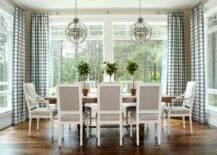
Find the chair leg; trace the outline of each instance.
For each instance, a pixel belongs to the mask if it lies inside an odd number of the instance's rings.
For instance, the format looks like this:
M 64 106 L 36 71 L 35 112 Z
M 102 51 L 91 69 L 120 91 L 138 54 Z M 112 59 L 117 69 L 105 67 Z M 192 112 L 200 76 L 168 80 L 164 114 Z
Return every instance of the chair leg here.
M 162 133 L 161 128 L 161 123 L 158 123 L 158 145 L 161 145 L 161 131 Z
M 132 139 L 132 121 L 130 117 L 130 136 Z
M 92 109 L 89 114 L 90 116 L 89 120 L 90 118 L 90 126 L 92 123 Z
M 162 111 L 161 122 L 161 126 L 163 130 L 163 123 L 164 117 L 164 113 Z
M 29 117 L 29 128 L 28 135 L 31 136 L 31 131 L 32 119 L 33 118 Z
M 136 141 L 138 147 L 139 145 L 139 123 L 136 123 L 136 139 L 137 143 Z
M 157 138 L 157 125 L 159 124 L 155 123 L 155 138 Z
M 54 131 L 53 130 L 53 116 L 51 116 L 50 120 L 51 118 L 51 134 L 53 140 Z
M 84 145 L 83 144 L 83 123 L 81 123 L 80 126 L 80 146 Z
M 192 120 L 191 116 L 189 116 L 190 126 L 191 134 L 193 134 L 193 129 Z
M 123 138 L 122 133 L 123 135 L 122 126 L 122 122 L 119 127 L 120 135 L 120 146 L 122 146 L 122 136 Z
M 37 120 L 37 125 L 36 129 L 39 130 L 39 123 L 40 119 L 38 117 Z
M 90 122 L 87 122 L 87 132 L 86 130 L 87 134 L 87 138 L 89 138 L 89 137 L 90 133 L 89 135 L 90 129 L 89 125 L 90 127 Z
M 182 118 L 183 128 L 185 128 L 185 117 L 183 116 Z
M 61 135 L 63 141 L 64 138 L 64 124 L 62 124 L 61 127 Z
M 149 129 L 149 124 L 147 122 L 147 132 Z
M 98 146 L 100 146 L 100 125 L 98 121 L 97 129 L 98 127 L 97 131 L 98 129 L 98 137 L 97 135 L 98 141 Z
M 170 134 L 170 117 L 171 116 L 167 115 L 167 129 L 168 137 Z
M 71 128 L 71 124 L 69 124 L 69 131 Z
M 63 125 L 59 124 L 59 133 L 58 144 L 60 149 L 62 145 L 62 139 L 61 141 L 62 137 L 62 126 Z

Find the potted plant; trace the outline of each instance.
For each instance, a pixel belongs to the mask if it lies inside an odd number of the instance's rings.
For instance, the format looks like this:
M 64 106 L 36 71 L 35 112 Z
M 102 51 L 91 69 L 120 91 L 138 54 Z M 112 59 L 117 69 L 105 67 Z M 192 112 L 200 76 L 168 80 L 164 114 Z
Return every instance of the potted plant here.
M 110 82 L 111 84 L 111 79 L 112 75 L 116 73 L 117 71 L 117 64 L 115 63 L 104 62 L 105 66 L 105 70 L 106 74 L 110 76 Z
M 88 75 L 90 72 L 90 68 L 88 64 L 89 63 L 83 62 L 85 61 L 80 61 L 77 67 L 77 71 L 80 77 L 82 77 L 83 81 L 84 79 L 82 92 L 84 96 L 88 96 L 87 95 L 89 91 L 89 90 L 87 87 L 86 89 L 85 82 L 87 79 Z
M 135 61 L 129 60 L 127 63 L 127 70 L 132 77 L 133 81 L 133 88 L 131 90 L 131 95 L 133 95 L 133 97 L 136 93 L 135 84 L 135 73 L 138 69 L 138 65 Z

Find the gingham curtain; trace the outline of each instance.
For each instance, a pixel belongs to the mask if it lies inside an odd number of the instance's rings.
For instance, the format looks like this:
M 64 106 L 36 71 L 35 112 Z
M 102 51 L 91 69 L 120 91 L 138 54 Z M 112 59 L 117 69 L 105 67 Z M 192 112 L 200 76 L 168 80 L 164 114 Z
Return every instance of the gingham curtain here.
M 12 96 L 12 124 L 14 124 L 25 120 L 26 118 L 26 105 L 24 99 L 23 84 L 25 81 L 25 25 L 24 12 L 23 10 L 19 8 L 15 8 L 14 13 L 14 17 L 13 36 L 13 69 Z
M 168 54 L 167 58 L 168 58 L 167 64 L 168 62 L 167 71 L 167 94 L 169 95 L 176 96 L 181 94 L 184 93 L 185 88 L 186 84 L 185 58 L 184 43 L 184 29 L 183 12 L 179 11 L 175 12 L 173 12 L 168 14 Z
M 49 18 L 47 13 L 32 13 L 31 16 L 31 27 L 30 46 L 30 81 L 35 84 L 36 91 L 40 96 L 44 96 L 46 95 L 47 81 L 47 62 L 49 38 Z
M 204 45 L 204 25 L 203 12 L 203 8 L 201 4 L 199 4 L 191 10 L 190 21 L 190 31 L 191 55 L 191 79 L 192 81 L 196 81 L 197 83 L 196 95 L 193 110 L 193 119 L 198 121 L 202 123 L 205 121 L 205 64 Z

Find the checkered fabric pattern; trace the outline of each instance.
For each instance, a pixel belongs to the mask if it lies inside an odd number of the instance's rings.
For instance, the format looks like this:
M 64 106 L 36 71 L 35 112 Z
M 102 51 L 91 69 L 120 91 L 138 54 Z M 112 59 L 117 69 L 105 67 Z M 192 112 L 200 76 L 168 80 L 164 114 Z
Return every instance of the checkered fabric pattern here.
M 195 100 L 193 108 L 193 119 L 202 123 L 205 122 L 205 64 L 204 45 L 204 25 L 203 12 L 203 8 L 201 4 L 200 4 L 196 6 L 191 10 L 190 21 L 190 29 L 191 33 L 190 33 L 191 53 L 191 80 L 197 82 L 197 84 Z
M 47 91 L 46 89 L 47 87 L 47 62 L 49 47 L 49 18 L 47 13 L 32 13 L 31 16 L 31 27 L 30 46 L 31 50 L 30 51 L 30 80 L 35 86 L 36 92 L 41 96 L 45 96 Z
M 186 85 L 186 78 L 185 59 L 184 40 L 184 29 L 183 12 L 179 11 L 175 12 L 173 12 L 168 14 L 168 54 L 167 59 L 168 57 L 167 76 L 167 94 L 169 95 L 176 96 L 181 94 L 184 93 Z
M 15 8 L 14 13 L 14 17 L 13 36 L 13 70 L 12 99 L 12 124 L 18 123 L 26 120 L 26 104 L 24 99 L 23 84 L 25 81 L 25 21 L 24 12 L 23 10 L 19 8 Z

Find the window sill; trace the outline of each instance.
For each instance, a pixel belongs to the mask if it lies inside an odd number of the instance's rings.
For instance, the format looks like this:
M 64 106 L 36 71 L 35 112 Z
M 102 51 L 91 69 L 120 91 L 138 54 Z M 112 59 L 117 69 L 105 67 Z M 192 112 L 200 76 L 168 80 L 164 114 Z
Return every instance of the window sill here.
M 3 115 L 7 113 L 12 112 L 12 109 L 10 108 L 1 108 L 0 111 L 0 115 Z

